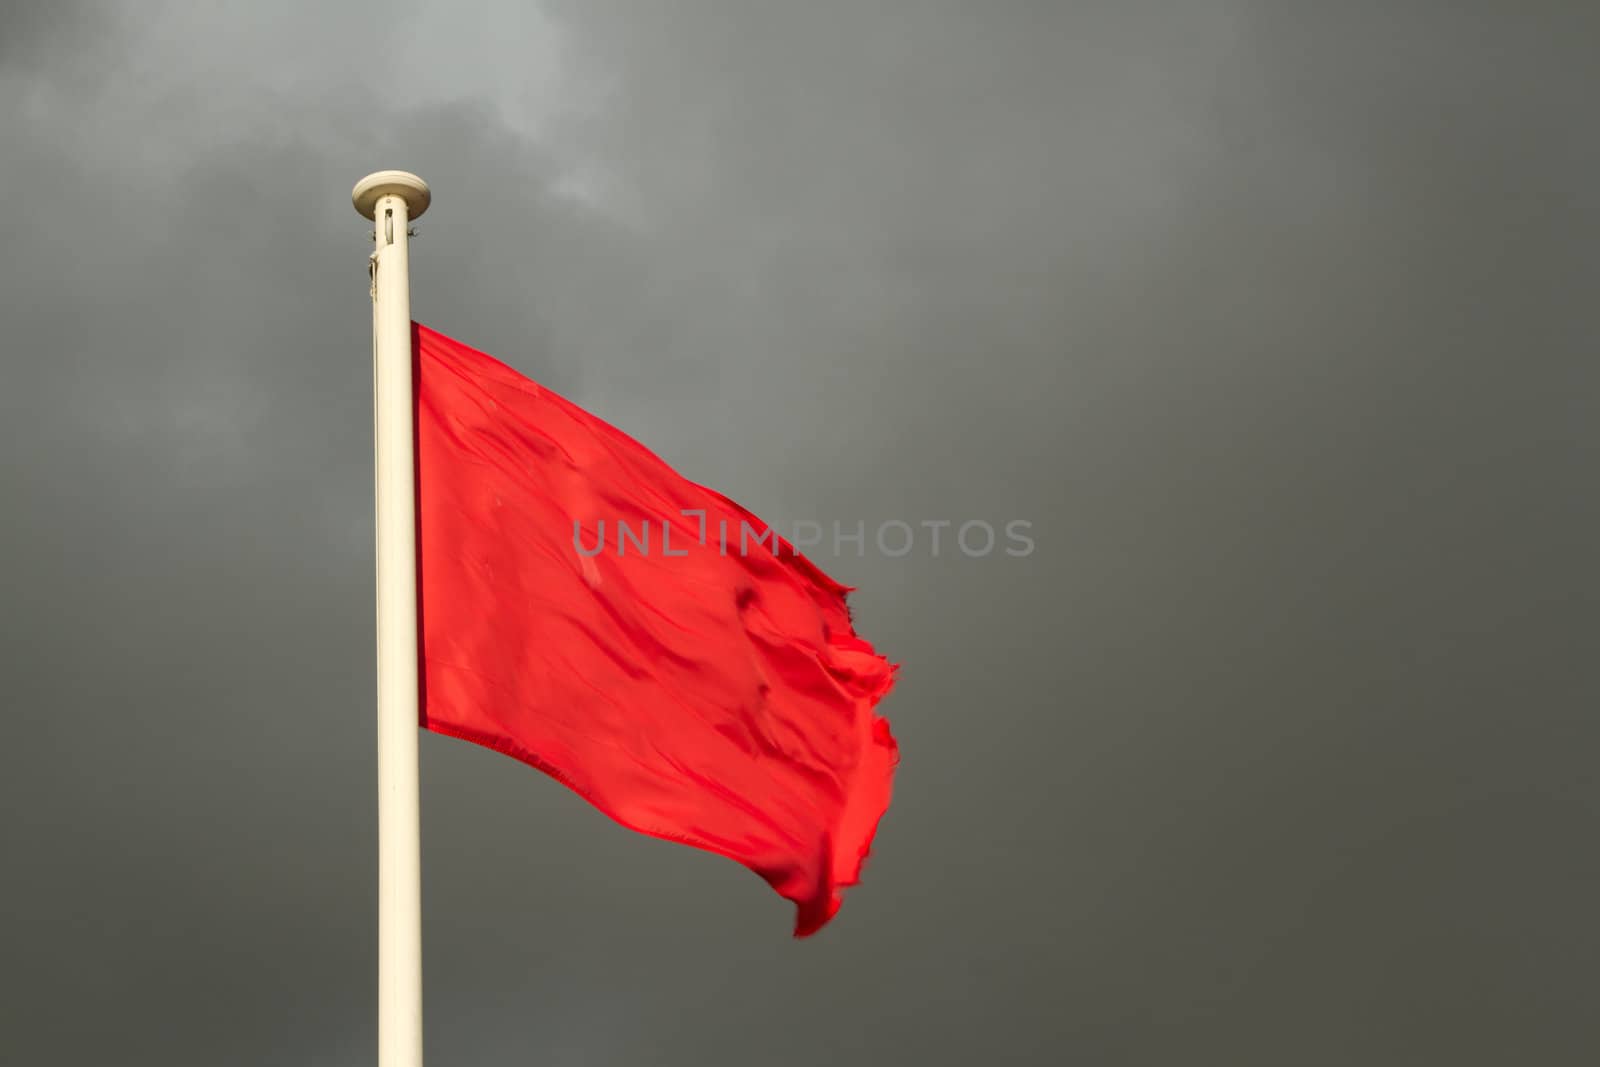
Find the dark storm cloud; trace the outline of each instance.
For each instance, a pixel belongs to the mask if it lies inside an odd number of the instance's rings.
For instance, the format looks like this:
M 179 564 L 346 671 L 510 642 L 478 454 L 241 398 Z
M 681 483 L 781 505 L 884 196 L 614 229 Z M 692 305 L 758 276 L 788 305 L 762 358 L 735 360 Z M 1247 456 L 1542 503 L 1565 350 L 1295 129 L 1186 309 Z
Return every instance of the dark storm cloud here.
M 1032 520 L 1039 549 L 1027 559 L 819 554 L 857 593 L 860 627 L 906 668 L 889 706 L 906 758 L 866 881 L 824 938 L 791 944 L 782 902 L 725 861 L 628 834 L 513 761 L 438 738 L 424 740 L 428 1041 L 435 1062 L 813 1063 L 818 1062 L 1580 1063 L 1593 1043 L 1594 749 L 1594 416 L 1592 195 L 1595 16 L 1577 7 L 1041 4 L 559 4 L 545 12 L 404 13 L 383 33 L 374 9 L 36 6 L 9 13 L 0 49 L 5 461 L 0 465 L 10 737 L 0 756 L 6 915 L 0 1061 L 366 1064 L 373 1051 L 370 411 L 364 229 L 345 198 L 367 170 L 405 165 L 435 186 L 413 259 L 416 315 L 501 357 L 632 431 L 684 470 L 772 518 Z
M 65 0 L 49 3 L 32 0 L 21 0 L 0 5 L 0 60 L 0 64 L 32 67 L 57 47 L 79 44 L 94 36 L 92 29 L 96 8 L 92 0 Z

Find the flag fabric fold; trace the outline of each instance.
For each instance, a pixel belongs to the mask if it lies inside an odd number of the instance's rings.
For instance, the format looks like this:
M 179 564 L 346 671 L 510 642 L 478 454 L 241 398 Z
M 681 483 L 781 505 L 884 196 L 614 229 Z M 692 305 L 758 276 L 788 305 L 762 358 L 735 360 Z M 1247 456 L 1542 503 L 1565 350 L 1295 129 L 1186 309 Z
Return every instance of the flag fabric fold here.
M 843 888 L 856 883 L 889 798 L 898 749 L 887 722 L 873 711 L 892 686 L 895 668 L 854 631 L 843 587 L 735 502 L 684 478 L 634 439 L 485 354 L 414 323 L 422 726 L 504 752 L 557 778 L 623 826 L 720 854 L 747 866 L 797 906 L 796 936 L 812 934 L 838 912 Z

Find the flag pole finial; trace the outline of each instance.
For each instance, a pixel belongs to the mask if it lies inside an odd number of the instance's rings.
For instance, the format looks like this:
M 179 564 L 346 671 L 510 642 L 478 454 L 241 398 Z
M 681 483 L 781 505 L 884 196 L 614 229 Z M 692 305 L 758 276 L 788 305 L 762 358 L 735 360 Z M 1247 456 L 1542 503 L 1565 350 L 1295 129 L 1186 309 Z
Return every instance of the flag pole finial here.
M 377 205 L 380 199 L 386 196 L 399 196 L 406 204 L 408 219 L 415 220 L 427 209 L 431 201 L 431 192 L 426 182 L 415 174 L 398 170 L 385 170 L 372 173 L 359 181 L 352 190 L 352 201 L 356 210 L 366 218 L 375 219 Z

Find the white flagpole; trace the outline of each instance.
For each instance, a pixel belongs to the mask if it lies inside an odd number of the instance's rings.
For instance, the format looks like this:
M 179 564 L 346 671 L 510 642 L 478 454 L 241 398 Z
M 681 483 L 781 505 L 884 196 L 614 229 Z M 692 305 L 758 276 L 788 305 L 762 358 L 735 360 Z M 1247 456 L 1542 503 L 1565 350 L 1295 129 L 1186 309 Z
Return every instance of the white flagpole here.
M 376 249 L 373 256 L 377 642 L 377 709 L 379 816 L 379 945 L 378 1018 L 379 1067 L 422 1067 L 422 1012 L 420 825 L 418 765 L 418 643 L 416 574 L 411 320 L 408 268 L 408 225 L 430 205 L 429 187 L 419 177 L 399 170 L 371 173 L 354 187 L 352 198 L 358 212 L 374 220 Z

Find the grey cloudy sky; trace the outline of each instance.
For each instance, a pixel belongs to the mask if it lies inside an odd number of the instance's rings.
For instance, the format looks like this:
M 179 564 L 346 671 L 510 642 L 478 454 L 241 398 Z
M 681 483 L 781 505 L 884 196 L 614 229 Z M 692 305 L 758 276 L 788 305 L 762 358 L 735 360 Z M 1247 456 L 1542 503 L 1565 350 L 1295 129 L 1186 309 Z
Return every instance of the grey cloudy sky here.
M 1031 557 L 817 552 L 855 595 L 859 628 L 904 668 L 888 705 L 904 760 L 866 879 L 821 937 L 792 942 L 789 906 L 733 863 L 622 831 L 558 785 L 503 757 L 443 738 L 423 738 L 427 1051 L 436 1064 L 1582 1064 L 1600 1041 L 1600 897 L 1596 509 L 1600 8 L 1560 3 L 895 3 L 191 4 L 75 2 L 0 6 L 0 397 L 5 744 L 0 745 L 0 1062 L 22 1064 L 369 1064 L 375 1018 L 368 227 L 348 206 L 350 184 L 383 166 L 416 170 L 436 191 L 413 253 L 416 317 L 500 357 L 638 436 L 685 472 L 774 520 L 1031 520 Z

